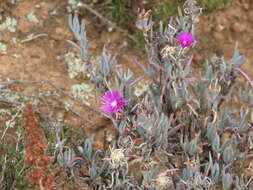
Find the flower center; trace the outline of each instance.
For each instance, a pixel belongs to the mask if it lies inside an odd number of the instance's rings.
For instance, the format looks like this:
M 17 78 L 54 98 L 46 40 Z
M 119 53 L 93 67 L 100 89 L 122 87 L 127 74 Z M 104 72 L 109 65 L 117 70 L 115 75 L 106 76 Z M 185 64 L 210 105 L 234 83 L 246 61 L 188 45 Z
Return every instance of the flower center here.
M 188 43 L 187 42 L 186 40 L 183 40 L 183 43 L 184 45 Z
M 112 107 L 116 107 L 117 105 L 117 101 L 115 99 L 112 103 L 111 101 L 111 105 Z

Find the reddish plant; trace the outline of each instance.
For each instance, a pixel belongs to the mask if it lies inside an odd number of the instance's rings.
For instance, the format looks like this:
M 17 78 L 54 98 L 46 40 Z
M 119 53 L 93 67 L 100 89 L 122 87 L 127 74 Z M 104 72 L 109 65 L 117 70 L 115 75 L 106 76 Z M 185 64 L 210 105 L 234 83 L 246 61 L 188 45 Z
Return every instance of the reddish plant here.
M 54 180 L 54 174 L 53 174 L 46 172 L 50 169 L 49 166 L 51 161 L 51 157 L 47 156 L 45 156 L 46 150 L 46 146 L 45 139 L 42 132 L 41 132 L 37 126 L 37 124 L 35 118 L 35 113 L 32 104 L 27 104 L 25 113 L 24 118 L 26 126 L 25 129 L 24 136 L 25 142 L 24 146 L 25 152 L 24 156 L 26 165 L 32 167 L 27 176 L 28 178 L 29 183 L 29 187 L 34 187 L 39 186 L 41 190 L 42 189 L 53 190 L 56 186 L 56 184 Z

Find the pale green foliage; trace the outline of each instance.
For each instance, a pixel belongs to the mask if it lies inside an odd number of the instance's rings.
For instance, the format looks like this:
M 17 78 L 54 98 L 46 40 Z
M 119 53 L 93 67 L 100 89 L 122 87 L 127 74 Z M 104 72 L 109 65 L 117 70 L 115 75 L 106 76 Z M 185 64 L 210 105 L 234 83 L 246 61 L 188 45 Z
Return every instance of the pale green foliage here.
M 143 83 L 145 82 L 140 82 L 138 86 L 139 87 L 135 87 L 134 94 L 135 96 L 139 97 L 143 94 L 148 90 L 148 84 Z
M 66 63 L 67 61 L 68 69 L 68 74 L 71 79 L 75 78 L 80 73 L 84 75 L 86 74 L 85 66 L 83 62 L 75 53 L 71 52 L 67 52 L 64 56 Z
M 67 166 L 72 164 L 75 157 L 75 153 L 72 149 L 68 149 L 63 152 L 60 152 L 57 157 L 57 161 L 60 165 L 61 166 Z
M 7 54 L 7 45 L 4 43 L 0 42 L 0 53 L 5 54 Z
M 16 30 L 17 20 L 14 18 L 10 17 L 6 17 L 5 21 L 0 25 L 0 31 L 3 30 L 9 30 L 11 32 L 16 32 Z
M 39 21 L 35 14 L 32 12 L 28 14 L 27 13 L 26 17 L 29 22 L 38 23 L 39 23 Z
M 92 87 L 90 85 L 83 83 L 79 84 L 76 84 L 72 86 L 71 87 L 71 92 L 74 97 L 80 99 L 85 103 L 89 105 L 91 104 L 88 101 L 89 98 L 93 98 L 95 96 L 92 93 Z
M 67 10 L 69 13 L 74 12 L 75 12 L 79 9 L 78 8 L 81 4 L 82 3 L 78 0 L 66 0 L 68 4 L 67 9 Z

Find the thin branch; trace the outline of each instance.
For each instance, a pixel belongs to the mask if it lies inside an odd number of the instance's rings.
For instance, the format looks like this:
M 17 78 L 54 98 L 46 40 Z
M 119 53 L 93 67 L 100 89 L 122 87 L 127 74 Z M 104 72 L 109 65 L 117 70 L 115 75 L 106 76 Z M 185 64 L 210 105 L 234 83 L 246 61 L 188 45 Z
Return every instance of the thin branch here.
M 90 109 L 95 112 L 101 115 L 103 115 L 102 113 L 91 107 L 83 103 L 79 100 L 68 94 L 68 93 L 61 89 L 57 87 L 52 83 L 50 81 L 44 80 L 32 81 L 14 80 L 10 80 L 6 81 L 0 81 L 0 84 L 2 84 L 6 85 L 15 83 L 28 84 L 45 83 L 49 85 L 55 90 L 60 93 L 66 96 L 72 100 L 80 104 L 85 107 Z M 8 93 L 12 93 L 16 94 L 20 96 L 37 99 L 41 100 L 47 107 L 48 108 L 49 106 L 54 107 L 58 107 L 60 106 L 49 104 L 47 104 L 47 103 L 42 97 L 33 95 L 29 95 L 22 93 L 12 91 L 4 90 L 0 90 L 0 92 Z M 86 121 L 93 126 L 97 127 L 96 126 L 96 124 L 92 121 L 86 117 L 70 108 L 68 108 L 71 112 L 85 121 Z M 18 105 L 22 104 L 23 103 L 8 101 L 10 100 L 0 99 L 0 102 L 8 103 Z M 42 113 L 40 112 L 39 113 L 42 117 Z M 45 117 L 46 116 L 43 116 L 43 120 Z
M 37 80 L 33 81 L 17 80 L 10 80 L 6 81 L 0 81 L 0 84 L 6 85 L 5 84 L 19 83 L 23 84 L 27 83 L 28 84 L 41 83 L 45 83 L 49 85 L 58 92 L 66 96 L 72 100 L 78 103 L 84 107 L 85 107 L 92 110 L 93 111 L 99 114 L 99 115 L 103 115 L 102 114 L 101 112 L 86 104 L 77 99 L 63 90 L 55 86 L 51 81 L 47 80 Z
M 28 37 L 28 38 L 21 41 L 20 43 L 23 43 L 31 41 L 36 39 L 40 37 L 47 36 L 49 35 L 44 33 L 43 34 L 39 34 L 31 37 Z
M 23 104 L 20 102 L 7 100 L 7 99 L 0 98 L 0 102 L 4 103 L 5 104 L 9 104 L 7 105 L 12 104 L 14 104 L 12 105 L 19 106 Z
M 243 76 L 249 83 L 252 88 L 253 86 L 253 82 L 247 74 L 243 71 L 242 70 L 242 69 L 238 67 L 234 69 L 237 71 L 242 75 L 243 75 Z
M 137 40 L 130 34 L 129 33 L 127 30 L 120 28 L 122 27 L 117 26 L 117 24 L 106 18 L 101 14 L 99 13 L 90 6 L 85 3 L 82 3 L 81 6 L 82 7 L 86 9 L 93 14 L 99 18 L 104 22 L 108 24 L 109 25 L 110 25 L 116 29 L 121 32 L 125 35 L 132 40 L 137 43 Z
M 22 111 L 23 110 L 23 106 L 20 106 L 18 111 L 17 112 L 11 119 L 10 121 L 9 119 L 9 125 L 8 123 L 4 131 L 3 132 L 3 133 L 0 140 L 2 141 L 7 131 L 11 126 L 11 124 L 18 116 Z

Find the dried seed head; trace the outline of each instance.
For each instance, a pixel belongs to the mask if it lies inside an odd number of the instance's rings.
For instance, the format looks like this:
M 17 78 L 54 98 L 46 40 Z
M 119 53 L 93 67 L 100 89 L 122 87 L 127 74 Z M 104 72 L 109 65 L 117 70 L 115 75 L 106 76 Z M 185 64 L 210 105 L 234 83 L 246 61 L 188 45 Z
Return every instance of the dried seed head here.
M 122 149 L 114 149 L 113 151 L 112 149 L 111 156 L 111 161 L 114 166 L 118 166 L 122 164 L 125 160 L 124 150 Z
M 197 163 L 195 159 L 192 159 L 185 162 L 185 163 L 188 169 L 195 169 L 197 167 Z
M 157 177 L 155 181 L 156 181 L 156 186 L 157 186 L 161 189 L 168 188 L 168 185 L 171 184 L 172 180 L 171 177 L 167 176 L 166 173 L 160 173 Z
M 171 45 L 167 45 L 161 50 L 161 54 L 163 58 L 168 57 L 168 55 L 172 55 L 176 53 L 176 47 L 170 46 Z

